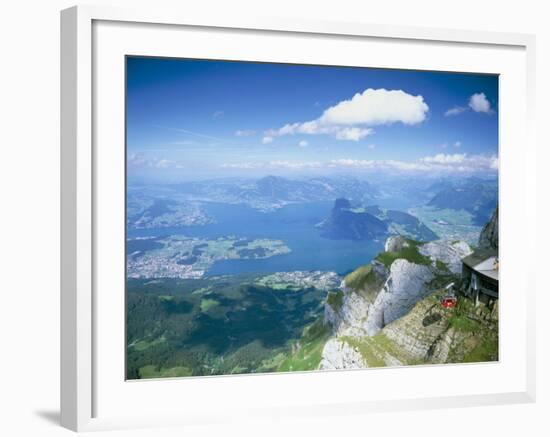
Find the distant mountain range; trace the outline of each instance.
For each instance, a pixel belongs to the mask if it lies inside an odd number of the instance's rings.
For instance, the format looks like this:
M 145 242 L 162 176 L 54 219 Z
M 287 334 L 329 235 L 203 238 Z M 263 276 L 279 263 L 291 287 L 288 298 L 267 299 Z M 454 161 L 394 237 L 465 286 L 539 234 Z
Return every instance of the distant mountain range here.
M 129 229 L 143 229 L 160 228 L 184 226 L 201 226 L 215 222 L 196 202 L 182 201 L 177 201 L 170 198 L 155 196 L 149 196 L 129 191 L 127 194 L 127 215 L 127 225 Z
M 356 201 L 366 202 L 377 198 L 380 194 L 378 189 L 368 182 L 350 177 L 337 177 L 329 178 L 323 177 L 295 180 L 274 176 L 267 176 L 257 180 L 224 179 L 176 184 L 171 187 L 175 194 L 187 200 L 209 201 L 236 204 L 246 204 L 254 208 L 267 211 L 276 209 L 290 203 L 299 203 L 319 201 L 332 201 L 337 198 L 344 196 Z
M 497 203 L 499 181 L 474 177 L 466 178 L 428 178 L 424 177 L 406 178 L 380 178 L 373 182 L 350 176 L 317 177 L 301 179 L 292 179 L 272 175 L 257 179 L 241 179 L 237 178 L 197 181 L 174 184 L 129 187 L 129 194 L 133 188 L 139 195 L 151 199 L 163 199 L 177 202 L 169 204 L 146 205 L 153 208 L 147 213 L 152 217 L 159 208 L 178 209 L 176 205 L 196 205 L 202 202 L 213 202 L 233 204 L 243 204 L 262 211 L 272 211 L 289 204 L 328 201 L 332 202 L 336 199 L 343 198 L 360 205 L 385 205 L 389 208 L 398 210 L 426 205 L 439 209 L 465 210 L 472 215 L 474 224 L 481 226 L 487 222 Z M 400 220 L 394 216 L 394 221 Z M 146 206 L 142 203 L 140 207 Z
M 351 202 L 344 198 L 339 198 L 335 202 L 331 215 L 317 226 L 322 230 L 322 235 L 328 238 L 335 239 L 368 240 L 387 237 L 389 235 L 403 235 L 419 241 L 430 241 L 439 238 L 436 234 L 415 217 L 405 212 L 394 210 L 386 210 L 374 205 L 364 208 L 353 208 Z
M 429 201 L 427 205 L 442 209 L 465 210 L 472 214 L 472 220 L 474 224 L 482 226 L 489 221 L 498 201 L 498 180 L 488 180 L 472 177 L 459 184 L 455 184 L 446 187 L 441 190 Z

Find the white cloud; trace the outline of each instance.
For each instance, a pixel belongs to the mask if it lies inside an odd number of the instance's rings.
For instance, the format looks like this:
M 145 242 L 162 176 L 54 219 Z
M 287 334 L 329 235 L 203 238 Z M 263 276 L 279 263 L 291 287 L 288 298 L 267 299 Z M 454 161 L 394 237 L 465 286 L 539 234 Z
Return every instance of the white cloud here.
M 456 106 L 454 107 L 449 109 L 443 114 L 446 116 L 455 116 L 460 114 L 468 110 L 468 107 Z
M 476 93 L 471 96 L 469 100 L 469 106 L 473 111 L 477 112 L 488 113 L 492 113 L 491 105 L 484 93 Z
M 340 167 L 347 168 L 353 168 L 365 170 L 388 170 L 411 171 L 428 170 L 429 166 L 425 164 L 416 162 L 409 162 L 394 160 L 365 160 L 343 159 L 330 160 L 327 166 L 331 168 L 336 168 Z
M 255 135 L 256 132 L 254 130 L 250 130 L 244 129 L 246 130 L 239 130 L 235 131 L 234 135 L 238 137 L 247 137 Z
M 454 147 L 457 148 L 461 147 L 462 144 L 461 141 L 455 141 L 453 144 Z
M 357 141 L 373 133 L 372 126 L 392 124 L 398 122 L 408 125 L 418 124 L 425 120 L 429 108 L 421 95 L 413 96 L 401 90 L 368 89 L 360 93 L 355 94 L 351 99 L 342 101 L 333 106 L 326 109 L 318 119 L 304 122 L 289 123 L 280 128 L 268 130 L 265 134 L 272 137 L 298 134 L 317 135 L 321 134 L 333 136 L 339 140 Z
M 264 167 L 260 164 L 262 163 L 244 162 L 240 162 L 242 163 L 227 163 L 221 164 L 220 168 L 231 169 L 253 169 L 260 168 Z
M 401 90 L 368 89 L 361 93 L 357 93 L 349 100 L 342 101 L 324 111 L 320 119 L 321 123 L 332 125 L 366 125 L 371 126 L 387 124 L 398 122 L 409 125 L 413 125 L 424 121 L 429 108 L 421 95 L 413 96 Z
M 273 136 L 264 136 L 262 139 L 262 144 L 269 144 L 273 142 L 274 140 Z
M 300 140 L 302 141 L 299 141 L 298 146 L 304 148 L 302 147 L 306 147 L 308 146 L 308 142 L 304 140 Z
M 469 155 L 465 153 L 459 154 L 439 154 L 422 158 L 418 161 L 429 166 L 431 170 L 436 171 L 465 172 L 489 171 L 498 170 L 498 157 L 495 155 Z
M 355 127 L 346 127 L 338 130 L 335 134 L 336 139 L 341 140 L 348 140 L 357 141 L 363 138 L 372 133 L 372 129 Z
M 298 169 L 297 170 L 301 169 L 310 168 L 318 168 L 323 167 L 321 163 L 316 161 L 310 162 L 305 162 L 285 161 L 279 160 L 281 161 L 272 161 L 268 163 L 268 167 L 273 168 Z
M 221 165 L 222 168 L 233 169 L 281 169 L 300 170 L 308 168 L 323 168 L 323 163 L 316 161 L 311 162 L 309 161 L 298 161 L 276 160 L 266 162 L 252 162 L 230 163 L 225 163 Z
M 440 153 L 433 156 L 424 157 L 419 160 L 425 163 L 448 164 L 454 164 L 463 162 L 467 154 L 444 154 Z
M 141 154 L 135 154 L 133 153 L 128 155 L 127 161 L 128 165 L 136 167 L 148 167 L 161 169 L 170 168 L 180 168 L 180 165 L 175 161 L 161 158 L 151 157 L 147 157 Z
M 475 93 L 469 97 L 468 106 L 456 106 L 447 110 L 444 115 L 447 116 L 455 116 L 463 113 L 470 110 L 483 113 L 490 114 L 494 113 L 494 111 L 491 107 L 491 105 L 484 92 L 479 93 Z
M 498 157 L 494 155 L 441 154 L 424 157 L 415 161 L 385 160 L 366 160 L 346 158 L 334 159 L 325 162 L 313 161 L 286 161 L 282 160 L 256 163 L 249 162 L 222 164 L 222 168 L 239 169 L 284 169 L 293 170 L 316 169 L 349 169 L 370 171 L 375 170 L 402 172 L 428 172 L 436 174 L 441 173 L 468 173 L 485 172 L 498 170 Z

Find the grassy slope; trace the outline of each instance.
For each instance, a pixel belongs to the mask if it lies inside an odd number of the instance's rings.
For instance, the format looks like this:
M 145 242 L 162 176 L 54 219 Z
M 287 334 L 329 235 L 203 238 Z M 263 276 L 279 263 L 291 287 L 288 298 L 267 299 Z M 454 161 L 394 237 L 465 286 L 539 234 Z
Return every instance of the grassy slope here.
M 178 366 L 170 368 L 159 368 L 154 365 L 146 365 L 139 369 L 140 378 L 143 379 L 155 378 L 164 377 L 173 377 L 192 376 L 192 371 L 188 367 Z
M 342 307 L 343 303 L 343 299 L 344 295 L 342 291 L 338 289 L 338 291 L 329 292 L 327 295 L 326 302 L 336 311 L 337 311 Z
M 404 248 L 400 251 L 396 252 L 380 252 L 375 259 L 379 261 L 384 264 L 389 269 L 391 265 L 396 259 L 404 259 L 412 263 L 423 265 L 431 265 L 431 261 L 430 258 L 423 255 L 419 252 L 418 248 L 422 243 L 417 242 L 413 240 L 407 239 L 409 246 Z
M 321 361 L 323 348 L 330 335 L 330 329 L 319 319 L 304 330 L 304 333 L 295 351 L 282 362 L 276 370 L 282 372 L 291 371 L 304 371 L 317 369 Z

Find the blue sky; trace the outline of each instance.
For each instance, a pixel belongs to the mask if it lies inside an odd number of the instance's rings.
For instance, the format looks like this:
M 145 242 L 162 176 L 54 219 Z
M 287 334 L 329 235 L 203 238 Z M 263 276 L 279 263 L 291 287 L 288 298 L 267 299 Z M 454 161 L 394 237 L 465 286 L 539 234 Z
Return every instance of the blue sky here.
M 242 177 L 257 177 L 267 174 L 278 174 L 297 177 L 310 174 L 388 172 L 434 174 L 449 173 L 478 174 L 494 174 L 498 166 L 498 77 L 489 75 L 240 62 L 128 57 L 127 63 L 127 145 L 129 178 L 173 181 L 237 176 Z

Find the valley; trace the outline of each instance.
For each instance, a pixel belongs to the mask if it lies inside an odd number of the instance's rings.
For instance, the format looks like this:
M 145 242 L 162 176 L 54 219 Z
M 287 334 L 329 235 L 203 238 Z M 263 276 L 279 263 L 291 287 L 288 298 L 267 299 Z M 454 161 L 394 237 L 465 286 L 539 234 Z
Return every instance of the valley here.
M 269 275 L 224 276 L 205 279 L 129 279 L 127 286 L 127 340 L 128 344 L 127 377 L 131 379 L 139 378 L 211 375 L 276 371 L 287 366 L 297 342 L 304 336 L 311 336 L 311 328 L 322 318 L 326 289 L 340 282 L 335 275 L 303 272 L 281 276 Z M 307 285 L 324 276 L 324 289 Z M 311 369 L 319 364 L 321 356 L 318 349 L 316 361 L 310 361 Z M 318 327 L 324 334 L 324 338 L 328 336 L 328 328 Z

